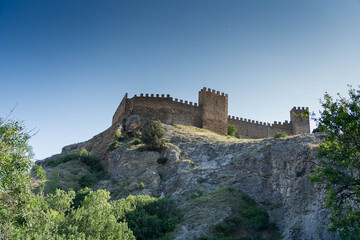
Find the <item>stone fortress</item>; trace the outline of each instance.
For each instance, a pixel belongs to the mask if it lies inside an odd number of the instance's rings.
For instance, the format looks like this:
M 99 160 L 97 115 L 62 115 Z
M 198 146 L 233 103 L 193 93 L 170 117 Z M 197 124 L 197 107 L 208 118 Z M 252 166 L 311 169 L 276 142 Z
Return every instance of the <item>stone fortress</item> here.
M 284 132 L 288 135 L 293 135 L 305 133 L 310 133 L 309 112 L 308 108 L 299 108 L 293 107 L 290 112 L 290 122 L 286 121 L 281 123 L 276 121 L 272 124 L 232 116 L 228 116 L 228 95 L 205 87 L 199 91 L 198 104 L 173 98 L 169 95 L 150 94 L 142 94 L 129 98 L 126 92 L 112 119 L 112 125 L 129 116 L 135 114 L 153 120 L 159 120 L 164 123 L 169 124 L 176 124 L 189 125 L 210 130 L 223 135 L 227 135 L 227 131 L 228 125 L 234 125 L 238 129 L 237 134 L 245 138 L 261 138 L 274 137 L 277 132 Z

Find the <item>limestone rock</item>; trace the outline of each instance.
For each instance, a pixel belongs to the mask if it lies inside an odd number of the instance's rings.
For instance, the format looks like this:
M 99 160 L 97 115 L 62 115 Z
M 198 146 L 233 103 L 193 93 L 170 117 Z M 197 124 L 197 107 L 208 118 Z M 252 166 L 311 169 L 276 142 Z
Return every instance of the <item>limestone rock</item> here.
M 196 207 L 188 207 L 190 203 L 190 196 L 200 192 L 205 194 L 223 187 L 232 186 L 238 191 L 244 192 L 259 203 L 266 203 L 271 220 L 277 224 L 285 239 L 312 239 L 325 240 L 338 239 L 337 235 L 326 230 L 327 221 L 329 217 L 328 211 L 324 209 L 321 202 L 324 197 L 324 193 L 320 187 L 311 183 L 309 177 L 315 167 L 313 162 L 316 157 L 316 147 L 322 137 L 317 135 L 303 135 L 277 139 L 243 140 L 217 135 L 213 133 L 191 127 L 164 125 L 166 141 L 171 143 L 162 153 L 149 151 L 141 151 L 141 145 L 135 146 L 124 143 L 117 149 L 110 151 L 108 147 L 115 126 L 96 136 L 91 140 L 64 148 L 63 154 L 77 147 L 86 147 L 94 155 L 99 156 L 111 179 L 106 182 L 99 183 L 99 187 L 104 187 L 111 191 L 116 193 L 115 198 L 125 197 L 129 194 L 148 194 L 155 197 L 168 196 L 177 201 L 186 216 L 174 233 L 173 239 L 195 239 L 204 234 L 208 234 L 212 226 L 222 219 L 226 218 L 231 212 L 231 208 L 224 206 L 218 209 L 214 209 L 215 205 L 210 203 L 211 199 L 199 198 L 202 202 Z M 146 122 L 136 115 L 125 120 L 124 129 L 127 133 L 132 133 L 144 127 Z M 167 163 L 163 165 L 156 163 L 160 155 L 168 158 Z M 139 189 L 140 182 L 145 185 L 145 189 Z M 44 167 L 48 172 L 53 170 Z

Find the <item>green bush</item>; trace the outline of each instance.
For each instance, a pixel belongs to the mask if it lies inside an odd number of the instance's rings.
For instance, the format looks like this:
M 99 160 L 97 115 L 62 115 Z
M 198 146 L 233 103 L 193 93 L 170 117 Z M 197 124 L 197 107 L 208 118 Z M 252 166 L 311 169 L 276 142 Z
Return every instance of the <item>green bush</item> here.
M 144 142 L 148 150 L 161 150 L 163 147 L 165 143 L 164 139 L 163 138 L 165 134 L 165 132 L 162 126 L 160 121 L 153 121 L 150 125 L 146 130 L 142 136 L 142 142 Z
M 120 145 L 119 141 L 115 140 L 110 144 L 109 149 L 112 151 L 120 147 Z
M 159 199 L 141 196 L 130 196 L 126 200 L 132 203 L 134 210 L 129 209 L 129 212 L 125 213 L 124 219 L 128 223 L 129 227 L 133 232 L 137 240 L 149 240 L 162 239 L 167 237 L 168 233 L 174 230 L 181 217 L 180 213 L 174 201 L 166 198 Z M 130 200 L 131 197 L 133 200 Z M 137 198 L 136 200 L 133 198 Z
M 71 153 L 66 155 L 66 156 L 58 158 L 52 161 L 47 162 L 46 165 L 47 166 L 51 167 L 55 167 L 61 164 L 71 161 L 79 159 L 80 157 L 89 155 L 88 151 L 84 148 L 80 148 L 82 149 L 77 149 L 72 151 Z
M 210 240 L 212 239 L 206 236 L 207 235 L 203 235 L 201 236 L 196 240 Z
M 220 222 L 216 224 L 215 223 L 214 228 L 217 233 L 220 233 L 226 235 L 229 233 L 228 227 L 225 223 L 221 222 Z
M 90 171 L 93 173 L 103 172 L 104 170 L 103 166 L 101 165 L 100 160 L 96 157 L 88 155 L 86 156 L 81 156 L 80 159 L 83 163 L 90 167 Z
M 40 166 L 36 165 L 34 168 L 34 172 L 36 177 L 40 180 L 46 180 L 46 171 Z
M 135 139 L 130 143 L 133 145 L 138 145 L 142 143 L 143 142 L 139 139 Z
M 115 130 L 114 133 L 114 137 L 116 141 L 120 141 L 120 142 L 124 140 L 125 138 L 121 133 L 119 130 Z
M 242 213 L 243 216 L 247 219 L 246 222 L 249 226 L 249 227 L 253 228 L 257 230 L 261 230 L 266 229 L 269 227 L 269 216 L 266 210 L 253 206 L 248 207 L 250 208 L 245 209 Z
M 237 131 L 237 127 L 236 129 L 235 125 L 228 125 L 228 135 L 231 136 L 235 136 Z
M 145 188 L 145 184 L 142 182 L 138 185 L 138 189 L 144 189 Z
M 93 174 L 89 173 L 90 174 L 86 174 L 81 177 L 78 182 L 80 186 L 84 188 L 85 187 L 89 187 L 93 185 L 98 182 L 98 181 L 97 177 Z
M 35 165 L 34 170 L 36 180 L 37 179 L 41 181 L 41 185 L 35 189 L 34 190 L 35 192 L 39 192 L 43 193 L 46 183 L 46 172 L 41 166 Z
M 284 132 L 277 132 L 274 137 L 274 138 L 278 139 L 276 138 L 282 138 L 287 136 L 288 135 Z
M 56 169 L 56 170 L 51 176 L 47 184 L 48 190 L 51 193 L 56 191 L 56 189 L 60 188 L 60 173 L 59 169 Z
M 166 164 L 167 160 L 167 158 L 165 157 L 160 157 L 157 159 L 157 163 L 159 164 L 163 164 L 162 165 Z

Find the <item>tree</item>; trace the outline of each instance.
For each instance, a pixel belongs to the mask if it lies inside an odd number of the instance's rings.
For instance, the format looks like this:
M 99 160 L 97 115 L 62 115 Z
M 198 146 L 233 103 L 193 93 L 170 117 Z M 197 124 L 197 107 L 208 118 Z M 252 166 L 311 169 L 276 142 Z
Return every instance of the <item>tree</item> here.
M 236 129 L 235 125 L 228 125 L 228 135 L 231 136 L 235 136 L 237 131 L 237 127 Z
M 149 150 L 161 150 L 165 143 L 163 138 L 165 134 L 165 132 L 162 126 L 160 121 L 152 121 L 150 125 L 146 130 L 142 136 L 142 140 L 145 144 Z
M 93 192 L 87 189 L 79 193 L 85 195 L 76 199 L 75 191 L 65 191 L 57 189 L 55 193 L 44 196 L 42 190 L 34 194 L 33 187 L 34 180 L 30 176 L 30 170 L 32 166 L 31 158 L 32 154 L 31 149 L 28 144 L 29 136 L 21 122 L 11 120 L 7 121 L 0 119 L 0 239 L 56 239 L 60 240 L 67 239 L 119 239 L 136 240 L 133 234 L 126 222 L 118 222 L 113 213 L 113 208 L 109 201 L 110 197 L 110 193 L 105 190 L 100 190 Z M 34 171 L 37 180 L 45 181 L 45 173 L 43 169 L 35 166 Z M 76 206 L 73 201 L 77 199 Z
M 321 104 L 323 108 L 319 118 L 317 119 L 319 131 L 326 134 L 318 149 L 318 156 L 322 160 L 311 177 L 312 182 L 323 183 L 326 190 L 325 206 L 331 211 L 331 217 L 329 229 L 333 231 L 337 231 L 342 239 L 360 239 L 360 208 L 359 204 L 360 200 L 360 90 L 350 89 L 348 90 L 349 98 L 342 97 L 338 94 L 339 98 L 335 100 L 327 93 L 325 94 Z
M 31 161 L 32 151 L 28 144 L 29 136 L 21 122 L 17 121 L 0 119 L 0 236 L 9 239 L 22 235 L 23 231 L 19 226 L 27 226 L 33 224 L 35 215 L 33 213 L 35 209 L 34 203 L 36 202 L 34 199 L 34 195 L 31 190 L 31 185 L 32 181 L 29 175 L 29 171 L 31 166 Z

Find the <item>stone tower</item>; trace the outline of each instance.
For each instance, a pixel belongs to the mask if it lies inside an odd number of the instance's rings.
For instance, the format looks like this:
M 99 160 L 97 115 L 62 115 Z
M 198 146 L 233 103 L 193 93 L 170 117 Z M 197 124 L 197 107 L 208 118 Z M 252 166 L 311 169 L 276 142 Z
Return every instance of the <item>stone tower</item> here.
M 215 90 L 208 89 L 204 87 L 203 89 L 199 91 L 199 107 L 201 107 L 202 128 L 207 129 L 220 134 L 227 135 L 227 128 L 228 122 L 227 124 L 228 110 L 228 94 L 220 93 L 219 91 L 215 92 Z
M 309 109 L 307 108 L 301 107 L 303 108 L 297 107 L 299 108 L 293 107 L 291 111 L 290 112 L 290 117 L 292 128 L 292 133 L 293 135 L 305 133 L 310 133 L 309 111 Z

